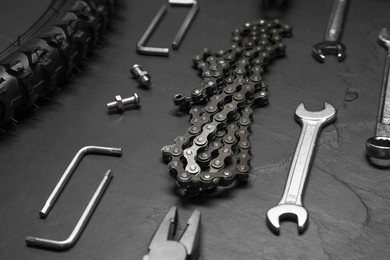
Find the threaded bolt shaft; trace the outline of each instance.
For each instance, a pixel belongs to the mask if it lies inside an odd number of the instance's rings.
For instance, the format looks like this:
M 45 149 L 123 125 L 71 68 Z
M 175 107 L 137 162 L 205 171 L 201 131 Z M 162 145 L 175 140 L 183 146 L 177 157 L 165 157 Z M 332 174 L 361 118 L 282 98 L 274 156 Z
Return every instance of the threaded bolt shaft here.
M 115 96 L 115 101 L 106 104 L 109 112 L 122 112 L 132 107 L 138 107 L 139 105 L 140 99 L 137 93 L 134 93 L 133 96 L 123 99 L 122 98 L 120 95 Z
M 141 66 L 137 64 L 134 64 L 130 70 L 133 75 L 137 81 L 141 86 L 150 87 L 151 83 L 151 77 L 149 73 L 147 71 L 143 70 Z

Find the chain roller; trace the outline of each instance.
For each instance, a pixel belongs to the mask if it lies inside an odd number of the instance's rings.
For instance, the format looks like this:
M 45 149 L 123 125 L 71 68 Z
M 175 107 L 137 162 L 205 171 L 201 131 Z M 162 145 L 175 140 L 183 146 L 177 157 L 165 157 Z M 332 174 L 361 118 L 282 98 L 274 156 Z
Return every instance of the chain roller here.
M 221 50 L 214 52 L 206 48 L 193 57 L 193 67 L 199 71 L 199 75 L 203 79 L 199 87 L 195 89 L 187 96 L 176 94 L 173 98 L 174 103 L 182 111 L 190 114 L 190 126 L 184 135 L 176 137 L 173 144 L 165 146 L 161 149 L 163 160 L 168 163 L 169 172 L 177 181 L 177 185 L 185 190 L 186 194 L 192 196 L 197 196 L 203 191 L 213 190 L 220 186 L 230 186 L 236 181 L 245 181 L 250 171 L 251 151 L 251 143 L 249 139 L 251 132 L 253 108 L 264 106 L 268 103 L 268 86 L 263 77 L 265 67 L 275 59 L 284 56 L 286 47 L 282 40 L 292 35 L 292 28 L 279 20 L 266 21 L 261 20 L 251 23 L 244 24 L 241 29 L 234 29 L 232 33 L 232 45 L 226 50 Z M 236 159 L 232 164 L 234 155 Z

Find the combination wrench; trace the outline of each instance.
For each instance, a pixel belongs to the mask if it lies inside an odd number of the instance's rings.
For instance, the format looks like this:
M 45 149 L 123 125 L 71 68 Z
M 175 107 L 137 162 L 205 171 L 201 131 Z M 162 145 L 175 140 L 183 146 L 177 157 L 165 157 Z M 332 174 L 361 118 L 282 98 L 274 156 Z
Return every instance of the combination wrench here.
M 325 102 L 325 109 L 321 111 L 313 112 L 306 110 L 303 103 L 298 106 L 295 112 L 295 119 L 302 124 L 302 129 L 290 169 L 283 196 L 278 205 L 268 210 L 267 215 L 268 224 L 275 233 L 279 233 L 280 229 L 280 225 L 279 221 L 281 217 L 296 217 L 298 224 L 299 232 L 303 232 L 307 226 L 308 213 L 302 203 L 302 194 L 308 172 L 313 156 L 314 149 L 316 145 L 319 134 L 322 127 L 334 121 L 336 117 L 336 109 L 330 104 Z
M 383 75 L 381 95 L 376 129 L 376 136 L 369 138 L 366 143 L 366 153 L 369 157 L 371 162 L 379 166 L 389 166 L 390 152 L 390 88 L 389 84 L 390 70 L 390 36 L 386 28 L 383 28 L 380 32 L 378 36 L 379 43 L 383 45 L 387 50 L 387 56 Z
M 346 16 L 349 2 L 349 0 L 334 0 L 334 2 L 327 28 L 323 42 L 318 43 L 314 45 L 312 49 L 313 57 L 320 62 L 324 62 L 325 56 L 328 55 L 336 55 L 339 61 L 342 61 L 346 56 L 346 49 L 345 45 L 341 41 L 341 37 Z

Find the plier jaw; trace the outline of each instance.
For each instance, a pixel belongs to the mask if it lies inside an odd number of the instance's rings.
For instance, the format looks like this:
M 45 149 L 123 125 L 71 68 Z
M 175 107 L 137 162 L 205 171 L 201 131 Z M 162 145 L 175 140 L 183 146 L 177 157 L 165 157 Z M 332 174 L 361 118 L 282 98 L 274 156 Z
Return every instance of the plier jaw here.
M 200 219 L 200 214 L 199 210 L 195 209 L 188 221 L 186 228 L 179 240 L 180 241 L 171 240 L 176 232 L 178 219 L 177 206 L 172 206 L 156 231 L 149 245 L 149 253 L 143 257 L 143 260 L 197 260 L 199 256 Z

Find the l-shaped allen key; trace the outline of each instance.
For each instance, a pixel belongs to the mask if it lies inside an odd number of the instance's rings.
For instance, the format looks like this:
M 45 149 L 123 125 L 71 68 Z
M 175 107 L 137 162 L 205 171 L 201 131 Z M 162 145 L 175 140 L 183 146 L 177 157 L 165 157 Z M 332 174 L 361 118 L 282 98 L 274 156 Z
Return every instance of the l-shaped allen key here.
M 41 247 L 58 250 L 66 250 L 74 245 L 84 229 L 105 190 L 113 177 L 111 170 L 108 170 L 105 174 L 101 182 L 79 220 L 69 237 L 63 241 L 27 236 L 25 240 L 27 245 Z M 85 146 L 79 150 L 70 163 L 55 187 L 46 202 L 39 214 L 42 219 L 46 217 L 62 191 L 73 172 L 83 157 L 88 154 L 96 154 L 116 156 L 122 156 L 122 148 L 105 147 L 97 146 Z
M 47 200 L 45 204 L 41 210 L 39 214 L 42 219 L 46 217 L 62 191 L 70 177 L 81 160 L 85 155 L 90 154 L 98 154 L 112 156 L 122 156 L 122 149 L 120 148 L 107 147 L 95 146 L 85 146 L 79 150 L 70 163 L 60 179 Z
M 164 56 L 169 56 L 170 49 L 163 47 L 156 47 L 144 46 L 156 28 L 158 24 L 162 19 L 166 13 L 167 9 L 167 5 L 163 5 L 159 10 L 137 44 L 136 49 L 139 54 L 151 55 Z M 181 26 L 174 39 L 172 43 L 172 49 L 178 49 L 182 40 L 194 18 L 197 13 L 199 6 L 196 0 L 169 0 L 169 5 L 179 5 L 192 6 L 184 21 Z
M 89 203 L 72 232 L 68 238 L 64 240 L 54 240 L 42 238 L 27 236 L 25 240 L 27 245 L 32 246 L 47 248 L 57 250 L 65 250 L 73 246 L 77 241 L 91 216 L 99 201 L 111 180 L 113 176 L 111 170 L 108 170 L 105 174 L 101 182 Z

